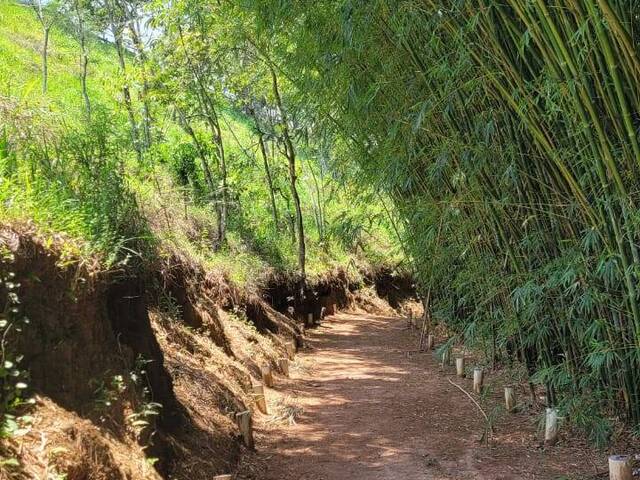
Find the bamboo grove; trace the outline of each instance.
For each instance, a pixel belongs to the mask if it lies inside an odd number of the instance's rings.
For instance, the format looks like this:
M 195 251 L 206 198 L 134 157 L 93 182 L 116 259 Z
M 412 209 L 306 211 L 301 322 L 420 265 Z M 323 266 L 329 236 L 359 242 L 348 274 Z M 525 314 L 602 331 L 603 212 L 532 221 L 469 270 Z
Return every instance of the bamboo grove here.
M 307 109 L 313 109 L 333 133 L 344 161 L 355 158 L 365 173 L 361 178 L 393 196 L 404 225 L 406 247 L 413 258 L 433 323 L 444 322 L 457 334 L 456 340 L 485 350 L 488 362 L 515 362 L 526 367 L 527 381 L 546 386 L 549 401 L 557 405 L 573 422 L 587 429 L 595 440 L 605 441 L 616 417 L 636 426 L 640 420 L 640 255 L 639 251 L 640 121 L 640 5 L 635 1 L 609 0 L 468 0 L 441 2 L 433 0 L 323 1 L 310 10 L 293 2 L 244 2 L 244 8 L 255 13 L 257 31 L 289 30 L 293 46 L 281 54 L 281 67 L 296 83 Z

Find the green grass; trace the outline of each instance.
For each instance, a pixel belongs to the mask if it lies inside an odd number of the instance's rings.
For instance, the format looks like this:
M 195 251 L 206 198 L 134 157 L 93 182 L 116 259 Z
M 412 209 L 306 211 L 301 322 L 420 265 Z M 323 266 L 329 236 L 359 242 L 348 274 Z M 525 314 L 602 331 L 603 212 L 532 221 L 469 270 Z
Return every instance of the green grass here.
M 122 98 L 122 80 L 113 46 L 96 38 L 91 38 L 88 87 L 94 113 L 93 124 L 86 125 L 80 86 L 79 47 L 73 36 L 60 25 L 52 30 L 49 51 L 49 90 L 45 96 L 41 91 L 41 28 L 29 7 L 0 0 L 0 116 L 3 104 L 10 115 L 0 119 L 0 215 L 5 222 L 33 221 L 44 232 L 62 232 L 86 246 L 86 251 L 100 253 L 107 263 L 124 259 L 142 250 L 157 252 L 153 255 L 181 255 L 210 269 L 222 269 L 239 283 L 254 283 L 269 270 L 292 271 L 297 266 L 296 247 L 288 231 L 274 232 L 269 194 L 256 139 L 249 119 L 228 105 L 222 105 L 222 124 L 232 197 L 227 246 L 214 253 L 211 238 L 215 228 L 215 210 L 177 182 L 172 167 L 180 146 L 191 143 L 163 106 L 152 104 L 156 130 L 163 137 L 147 154 L 140 165 L 128 142 L 128 122 Z M 402 257 L 379 204 L 358 198 L 358 189 L 326 179 L 322 185 L 328 194 L 324 207 L 329 231 L 334 234 L 320 243 L 312 206 L 315 190 L 311 169 L 319 176 L 319 164 L 299 147 L 298 175 L 307 240 L 307 269 L 310 276 L 319 275 L 334 267 L 373 262 L 398 263 Z M 277 187 L 288 194 L 287 164 L 285 158 L 276 158 L 271 165 Z M 356 233 L 340 227 L 346 218 L 356 223 L 375 218 L 354 249 Z M 287 205 L 279 194 L 276 201 L 283 222 Z M 91 160 L 86 166 L 78 162 L 78 152 L 86 150 Z M 55 159 L 53 168 L 43 163 L 50 155 Z M 204 125 L 196 125 L 205 139 L 208 135 Z M 135 76 L 133 59 L 128 59 L 131 75 Z M 135 89 L 136 108 L 140 107 Z M 18 138 L 29 131 L 27 139 Z M 96 161 L 105 154 L 106 161 Z
M 0 93 L 19 98 L 27 105 L 34 107 L 45 107 L 63 113 L 65 121 L 74 123 L 82 120 L 82 106 L 79 57 L 77 43 L 70 33 L 58 28 L 52 30 L 49 47 L 49 75 L 48 96 L 41 96 L 41 61 L 42 33 L 40 25 L 29 7 L 7 0 L 0 0 Z M 107 106 L 111 109 L 119 109 L 120 82 L 117 68 L 117 64 L 112 47 L 96 38 L 90 40 L 89 95 L 95 103 Z

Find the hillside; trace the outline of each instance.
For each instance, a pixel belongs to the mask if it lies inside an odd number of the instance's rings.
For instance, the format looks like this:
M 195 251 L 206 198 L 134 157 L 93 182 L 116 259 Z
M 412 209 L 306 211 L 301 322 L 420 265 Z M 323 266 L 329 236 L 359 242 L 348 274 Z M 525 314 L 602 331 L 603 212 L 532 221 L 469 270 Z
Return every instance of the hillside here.
M 98 12 L 85 32 L 87 103 L 83 94 L 78 10 L 52 2 L 42 7 L 45 21 L 53 20 L 47 49 L 47 90 L 43 92 L 42 29 L 34 8 L 14 2 L 0 2 L 0 298 L 7 306 L 0 320 L 2 407 L 0 429 L 0 478 L 132 479 L 163 478 L 206 478 L 235 469 L 242 450 L 233 415 L 256 406 L 252 391 L 266 365 L 284 377 L 279 360 L 287 355 L 288 343 L 303 349 L 305 324 L 342 308 L 375 307 L 375 282 L 379 275 L 390 275 L 403 258 L 391 219 L 378 193 L 361 189 L 351 176 L 330 170 L 332 158 L 303 136 L 294 137 L 297 158 L 293 170 L 286 162 L 279 128 L 249 115 L 245 106 L 220 90 L 206 99 L 215 102 L 216 116 L 206 117 L 197 111 L 198 104 L 166 92 L 173 80 L 155 64 L 162 59 L 145 45 L 146 64 L 131 45 L 132 29 L 120 59 L 116 43 L 100 39 L 95 33 L 107 31 Z M 268 399 L 276 415 L 284 415 L 291 403 L 285 391 Z M 396 306 L 414 293 L 403 289 L 409 278 L 401 275 L 404 282 L 390 297 Z M 302 272 L 298 247 L 302 237 L 306 250 Z M 295 209 L 291 173 L 295 173 L 295 194 L 299 198 L 300 212 Z M 143 147 L 141 134 L 150 132 Z
M 110 218 L 111 225 L 96 227 L 94 220 L 118 201 L 112 196 L 131 197 L 128 215 L 141 216 L 134 230 L 126 233 L 131 237 L 145 237 L 144 243 L 167 253 L 180 252 L 212 268 L 227 269 L 236 280 L 255 279 L 255 271 L 277 270 L 289 271 L 295 268 L 295 247 L 291 241 L 293 208 L 286 183 L 286 162 L 278 159 L 274 146 L 269 151 L 274 188 L 274 200 L 281 217 L 275 237 L 269 193 L 254 127 L 250 119 L 225 98 L 221 99 L 221 134 L 229 165 L 228 174 L 230 205 L 228 242 L 221 251 L 213 252 L 208 243 L 216 232 L 215 207 L 202 200 L 204 179 L 201 171 L 193 171 L 194 178 L 184 178 L 184 162 L 194 161 L 191 140 L 175 121 L 175 112 L 161 104 L 154 105 L 155 130 L 159 141 L 146 153 L 142 164 L 121 144 L 126 135 L 126 115 L 122 94 L 123 79 L 113 45 L 94 37 L 89 40 L 88 90 L 95 114 L 89 123 L 83 112 L 78 44 L 71 31 L 61 20 L 53 27 L 49 48 L 49 91 L 42 96 L 40 59 L 41 41 L 37 19 L 29 7 L 5 1 L 0 5 L 0 56 L 5 60 L 0 67 L 0 87 L 5 137 L 20 136 L 27 130 L 32 156 L 30 170 L 37 167 L 56 141 L 63 147 L 85 138 L 94 140 L 81 145 L 87 156 L 107 154 L 102 163 L 89 167 L 95 171 L 78 171 L 73 152 L 58 149 L 54 168 L 34 178 L 19 167 L 27 167 L 22 162 L 0 189 L 4 218 L 35 221 L 44 231 L 65 233 L 76 239 L 88 241 L 88 248 L 108 257 L 108 261 L 125 256 L 127 249 L 147 248 L 133 246 L 134 241 L 117 231 L 124 218 Z M 387 216 L 371 192 L 363 192 L 347 178 L 338 182 L 307 146 L 301 144 L 298 166 L 299 186 L 311 274 L 320 274 L 332 268 L 348 265 L 353 258 L 360 263 L 384 261 L 388 266 L 400 263 L 401 255 Z M 92 189 L 90 177 L 105 177 L 112 168 L 124 169 L 126 175 L 117 179 L 100 178 L 112 198 L 97 198 L 82 185 Z M 133 78 L 139 73 L 132 52 L 127 52 L 128 77 Z M 7 152 L 1 158 L 6 172 L 18 152 Z M 204 139 L 207 134 L 204 125 L 195 124 L 196 134 Z M 317 220 L 320 214 L 323 218 L 320 233 Z M 108 149 L 100 153 L 100 143 Z

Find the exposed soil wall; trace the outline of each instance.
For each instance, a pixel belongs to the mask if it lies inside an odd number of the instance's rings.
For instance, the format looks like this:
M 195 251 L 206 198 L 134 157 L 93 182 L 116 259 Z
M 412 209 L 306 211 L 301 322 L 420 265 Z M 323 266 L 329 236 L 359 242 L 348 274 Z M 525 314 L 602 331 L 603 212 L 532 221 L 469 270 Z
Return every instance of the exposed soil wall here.
M 376 294 L 381 298 L 387 301 L 392 308 L 396 309 L 400 307 L 405 300 L 417 300 L 417 293 L 413 278 L 409 272 L 396 270 L 389 267 L 380 267 L 368 272 L 364 272 L 364 277 L 366 283 L 375 287 Z
M 316 320 L 323 315 L 330 315 L 341 309 L 349 308 L 353 300 L 350 294 L 356 289 L 357 285 L 351 284 L 345 271 L 341 269 L 337 269 L 321 277 L 306 283 L 304 288 L 300 288 L 300 279 L 277 275 L 270 278 L 262 293 L 262 298 L 276 310 L 294 319 L 301 324 L 305 324 L 310 313 Z
M 31 321 L 14 348 L 25 355 L 24 364 L 31 373 L 30 387 L 39 399 L 33 413 L 39 427 L 11 448 L 26 462 L 36 447 L 38 434 L 57 439 L 45 448 L 39 472 L 64 469 L 70 480 L 89 478 L 208 478 L 233 469 L 241 450 L 233 414 L 251 405 L 250 387 L 260 376 L 260 365 L 268 363 L 277 370 L 277 359 L 285 356 L 284 341 L 292 339 L 302 347 L 303 322 L 311 312 L 315 318 L 349 307 L 355 300 L 346 272 L 338 270 L 313 281 L 301 292 L 298 279 L 282 276 L 272 276 L 263 292 L 249 292 L 235 286 L 223 275 L 210 273 L 177 258 L 168 259 L 148 273 L 137 274 L 123 269 L 109 272 L 65 256 L 62 249 L 63 241 L 45 242 L 32 232 L 0 228 L 0 242 L 15 255 L 11 267 L 20 285 L 21 308 Z M 90 477 L 83 473 L 92 466 L 83 459 L 92 447 L 105 460 L 104 476 Z M 47 418 L 57 409 L 70 426 L 77 422 L 79 430 L 70 427 L 55 438 L 45 429 L 56 428 Z M 26 466 L 19 474 L 24 478 L 38 478 Z M 61 447 L 67 454 L 45 456 Z M 157 403 L 162 407 L 149 415 L 144 414 Z M 8 293 L 0 290 L 0 301 Z M 129 459 L 121 453 L 132 452 Z

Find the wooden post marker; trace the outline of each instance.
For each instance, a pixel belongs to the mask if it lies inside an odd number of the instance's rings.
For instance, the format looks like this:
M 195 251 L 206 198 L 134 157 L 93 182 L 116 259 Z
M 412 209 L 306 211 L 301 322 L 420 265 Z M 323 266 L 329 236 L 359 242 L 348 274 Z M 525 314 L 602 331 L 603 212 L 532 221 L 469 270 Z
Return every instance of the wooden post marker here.
M 509 412 L 513 412 L 515 408 L 516 404 L 515 390 L 514 387 L 508 386 L 504 388 L 505 404 L 506 410 Z
M 483 373 L 484 373 L 482 368 L 476 367 L 475 369 L 474 367 L 473 378 L 473 391 L 479 394 L 482 392 L 483 384 Z
M 307 326 L 310 327 L 314 325 L 313 313 L 308 313 L 307 320 Z
M 546 408 L 545 429 L 545 434 L 544 443 L 547 445 L 553 445 L 557 442 L 558 434 L 558 419 L 557 410 L 554 408 Z
M 254 401 L 259 411 L 264 414 L 268 414 L 267 404 L 266 402 L 266 398 L 263 385 L 258 384 L 252 387 Z
M 289 377 L 289 360 L 286 358 L 281 358 L 279 359 L 278 360 L 278 364 L 284 376 Z
M 458 377 L 465 377 L 465 358 L 463 357 L 457 357 L 456 360 L 456 372 Z
M 261 368 L 261 372 L 263 384 L 268 387 L 271 388 L 273 387 L 273 376 L 271 366 L 267 364 L 264 364 Z
M 432 349 L 434 345 L 434 335 L 428 335 L 427 337 L 427 341 L 426 350 L 428 351 L 432 350 Z
M 231 480 L 233 479 L 232 475 L 228 474 L 223 474 L 225 475 L 219 475 L 212 478 L 215 480 Z
M 627 455 L 613 455 L 609 457 L 609 480 L 633 480 L 633 473 L 631 463 L 631 457 Z
M 254 444 L 252 428 L 252 423 L 251 412 L 247 410 L 247 411 L 236 413 L 236 420 L 239 428 L 242 435 L 245 446 L 250 449 L 254 449 Z
M 296 348 L 295 343 L 294 341 L 290 341 L 285 344 L 285 347 L 287 355 L 290 360 L 294 360 L 295 356 Z

